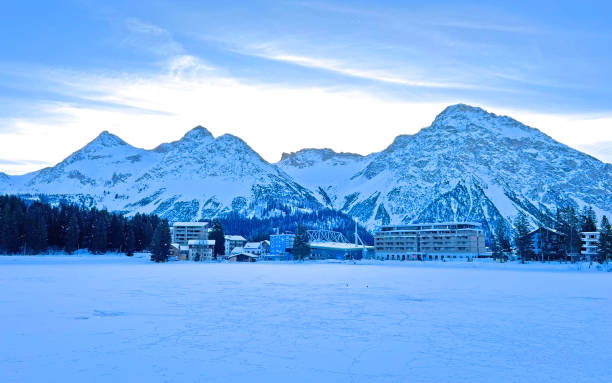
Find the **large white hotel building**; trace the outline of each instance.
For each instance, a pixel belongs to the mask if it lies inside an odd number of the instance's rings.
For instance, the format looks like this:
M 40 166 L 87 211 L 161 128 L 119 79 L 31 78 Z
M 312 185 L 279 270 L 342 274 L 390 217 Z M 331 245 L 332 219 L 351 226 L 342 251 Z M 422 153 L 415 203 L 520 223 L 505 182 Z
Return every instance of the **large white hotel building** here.
M 375 231 L 375 249 L 377 258 L 389 260 L 406 260 L 410 259 L 431 260 L 437 260 L 459 258 L 476 258 L 489 252 L 485 245 L 485 239 L 481 224 L 473 222 L 444 222 L 442 223 L 431 223 L 390 225 L 382 226 Z

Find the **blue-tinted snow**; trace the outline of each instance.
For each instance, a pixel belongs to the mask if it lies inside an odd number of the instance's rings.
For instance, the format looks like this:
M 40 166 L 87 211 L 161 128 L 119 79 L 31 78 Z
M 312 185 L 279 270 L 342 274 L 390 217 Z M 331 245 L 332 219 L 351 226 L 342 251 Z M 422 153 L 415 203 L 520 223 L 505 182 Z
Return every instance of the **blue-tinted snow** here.
M 0 257 L 0 380 L 4 382 L 114 382 L 135 381 L 158 382 L 540 382 L 612 382 L 612 273 L 590 269 L 588 265 L 464 263 L 264 263 L 248 264 L 175 262 L 167 264 L 151 264 L 145 257 L 101 256 Z

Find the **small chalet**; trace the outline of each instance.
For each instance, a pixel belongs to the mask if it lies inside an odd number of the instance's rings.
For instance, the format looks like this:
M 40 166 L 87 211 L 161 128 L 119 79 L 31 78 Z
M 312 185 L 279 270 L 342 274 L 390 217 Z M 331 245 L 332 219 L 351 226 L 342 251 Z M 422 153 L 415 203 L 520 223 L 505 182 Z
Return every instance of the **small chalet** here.
M 243 248 L 243 252 L 247 253 L 260 256 L 269 253 L 270 249 L 269 243 L 266 241 L 263 241 L 259 242 L 248 242 Z
M 259 256 L 252 254 L 244 252 L 239 252 L 241 253 L 236 253 L 229 256 L 228 259 L 231 262 L 256 262 L 259 257 Z
M 533 252 L 536 259 L 541 260 L 541 259 L 548 260 L 557 260 L 565 258 L 565 239 L 566 235 L 550 228 L 544 227 L 540 227 L 527 235 L 531 240 Z

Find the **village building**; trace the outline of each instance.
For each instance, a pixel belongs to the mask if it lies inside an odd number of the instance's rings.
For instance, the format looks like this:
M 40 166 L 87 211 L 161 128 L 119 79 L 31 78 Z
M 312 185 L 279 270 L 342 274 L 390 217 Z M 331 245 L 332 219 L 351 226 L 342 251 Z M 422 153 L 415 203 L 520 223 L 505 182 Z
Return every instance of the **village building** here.
M 231 254 L 232 250 L 237 247 L 244 247 L 247 242 L 247 241 L 243 236 L 237 235 L 225 235 L 224 240 L 225 238 L 225 254 Z
M 231 262 L 256 262 L 259 257 L 258 255 L 242 252 L 230 255 L 227 259 Z
M 276 234 L 270 235 L 270 251 L 269 251 L 271 258 L 279 259 L 286 259 L 284 260 L 293 259 L 291 254 L 294 240 L 295 240 L 295 234 L 287 233 L 282 234 Z
M 527 235 L 532 245 L 533 255 L 535 259 L 545 261 L 563 259 L 565 256 L 564 240 L 566 236 L 562 233 L 547 227 L 540 227 Z
M 586 260 L 590 261 L 598 257 L 598 248 L 599 244 L 600 232 L 582 232 L 581 235 L 582 246 L 581 249 L 581 254 Z
M 212 260 L 213 258 L 215 242 L 214 240 L 205 240 L 189 240 L 188 242 L 189 254 L 188 259 L 194 261 L 199 261 Z
M 171 242 L 181 245 L 188 245 L 189 240 L 204 240 L 208 239 L 208 222 L 175 222 L 171 228 Z
M 259 242 L 249 242 L 244 245 L 243 250 L 246 253 L 255 255 L 260 256 L 267 255 L 270 251 L 270 247 L 268 242 L 266 241 L 263 241 Z
M 187 245 L 181 245 L 177 243 L 172 243 L 170 247 L 170 257 L 174 257 L 178 260 L 185 260 L 189 259 L 189 246 Z
M 490 253 L 485 246 L 485 237 L 480 223 L 470 222 L 445 222 L 441 223 L 433 223 L 390 225 L 382 226 L 375 231 L 375 249 L 377 258 L 388 260 L 424 260 L 471 259 L 480 257 Z

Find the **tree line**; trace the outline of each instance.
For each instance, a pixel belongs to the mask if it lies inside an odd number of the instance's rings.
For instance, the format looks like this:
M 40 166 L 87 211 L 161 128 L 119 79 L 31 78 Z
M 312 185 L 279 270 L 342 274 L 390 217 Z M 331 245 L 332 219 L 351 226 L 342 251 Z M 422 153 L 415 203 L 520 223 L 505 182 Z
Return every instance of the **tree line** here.
M 125 217 L 121 214 L 69 204 L 52 205 L 38 201 L 26 201 L 15 196 L 0 196 L 0 253 L 11 254 L 37 254 L 49 251 L 64 251 L 69 254 L 81 249 L 86 249 L 92 253 L 121 252 L 131 255 L 136 252 L 150 249 L 156 230 L 162 222 L 168 228 L 167 222 L 155 215 L 137 214 L 130 218 Z M 169 242 L 169 228 L 167 230 L 167 236 L 160 234 L 160 241 Z
M 597 216 L 592 207 L 585 206 L 579 211 L 571 206 L 557 208 L 554 227 L 550 229 L 559 234 L 556 240 L 546 240 L 546 247 L 540 250 L 540 259 L 559 259 L 573 255 L 581 255 L 582 243 L 581 232 L 601 232 L 596 256 L 594 260 L 600 262 L 605 262 L 612 257 L 612 227 L 604 214 L 598 229 L 597 224 Z M 523 261 L 536 259 L 535 244 L 530 234 L 535 230 L 545 226 L 533 227 L 525 213 L 520 211 L 515 220 L 511 238 L 507 225 L 503 222 L 497 223 L 494 239 L 492 244 L 494 257 L 499 258 L 507 257 L 512 251 L 512 240 L 515 247 L 517 256 Z

